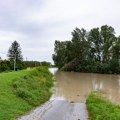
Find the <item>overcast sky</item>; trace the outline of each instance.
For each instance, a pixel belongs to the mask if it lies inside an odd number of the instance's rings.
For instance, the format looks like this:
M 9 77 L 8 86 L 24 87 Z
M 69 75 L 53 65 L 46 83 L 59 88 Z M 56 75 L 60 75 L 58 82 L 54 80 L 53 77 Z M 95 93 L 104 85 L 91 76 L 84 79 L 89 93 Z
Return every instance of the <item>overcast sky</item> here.
M 57 40 L 70 40 L 72 36 L 71 37 L 71 33 L 75 27 L 82 28 L 86 28 L 84 29 L 89 30 L 94 27 L 99 27 L 106 24 L 111 26 L 115 28 L 116 34 L 119 35 L 120 33 L 120 0 L 0 0 L 0 55 L 3 59 L 7 58 L 6 55 L 9 48 L 14 40 L 17 40 L 20 45 L 22 49 L 22 52 L 24 59 L 33 60 L 43 61 L 44 60 L 52 62 L 52 56 L 54 49 L 54 41 Z

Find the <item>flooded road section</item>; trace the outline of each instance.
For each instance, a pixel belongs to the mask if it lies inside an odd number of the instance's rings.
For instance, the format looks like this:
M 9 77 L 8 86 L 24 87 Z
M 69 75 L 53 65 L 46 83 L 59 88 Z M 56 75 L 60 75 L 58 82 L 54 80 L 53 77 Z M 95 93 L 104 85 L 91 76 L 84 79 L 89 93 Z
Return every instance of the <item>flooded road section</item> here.
M 55 73 L 55 77 L 56 81 L 55 87 L 53 95 L 50 100 L 42 106 L 37 108 L 29 113 L 29 114 L 20 118 L 19 120 L 88 120 L 88 116 L 85 103 L 86 99 L 90 92 L 95 90 L 103 92 L 102 93 L 102 94 L 113 102 L 119 104 L 120 104 L 120 76 L 118 75 L 108 75 L 98 74 L 84 73 L 64 72 L 63 72 L 60 71 Z M 49 70 L 53 73 L 57 70 L 55 69 L 51 69 Z
M 88 73 L 84 73 L 66 72 L 57 72 L 55 75 L 57 83 L 56 82 L 56 87 L 53 97 L 52 95 L 53 100 L 54 98 L 56 99 L 58 98 L 65 99 L 71 102 L 71 101 L 78 102 L 85 102 L 86 98 L 92 90 L 93 91 L 99 91 L 105 96 L 113 102 L 116 103 L 120 104 L 120 76 L 118 75 L 112 75 L 100 74 Z

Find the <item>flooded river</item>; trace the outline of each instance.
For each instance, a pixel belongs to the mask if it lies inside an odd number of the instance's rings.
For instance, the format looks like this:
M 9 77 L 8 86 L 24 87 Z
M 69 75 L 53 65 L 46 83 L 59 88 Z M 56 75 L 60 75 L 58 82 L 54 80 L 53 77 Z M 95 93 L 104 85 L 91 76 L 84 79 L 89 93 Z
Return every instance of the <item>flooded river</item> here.
M 120 104 L 120 76 L 118 75 L 110 75 L 102 74 L 84 73 L 66 72 L 60 72 L 60 71 L 55 74 L 55 78 L 57 82 L 56 83 L 56 88 L 53 96 L 52 99 L 65 99 L 69 101 L 80 102 L 84 102 L 91 91 L 96 91 L 94 90 L 100 91 L 104 94 L 103 95 L 110 99 L 113 102 Z
M 50 100 L 42 106 L 39 107 L 32 111 L 27 115 L 20 118 L 19 120 L 88 120 L 89 118 L 86 107 L 85 102 L 87 97 L 91 91 L 95 91 L 96 90 L 101 92 L 103 96 L 107 97 L 109 99 L 113 102 L 119 104 L 120 104 L 120 76 L 118 75 L 106 75 L 102 74 L 84 73 L 67 72 L 57 71 L 56 73 L 54 72 L 58 69 L 51 68 L 50 70 L 54 75 L 55 73 L 55 78 L 56 82 L 53 94 Z

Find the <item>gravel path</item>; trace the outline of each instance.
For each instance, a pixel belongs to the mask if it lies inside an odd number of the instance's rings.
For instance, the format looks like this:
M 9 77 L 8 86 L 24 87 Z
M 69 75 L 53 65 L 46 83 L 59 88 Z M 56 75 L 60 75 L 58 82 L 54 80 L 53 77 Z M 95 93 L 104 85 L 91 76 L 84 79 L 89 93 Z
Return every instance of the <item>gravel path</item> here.
M 44 104 L 44 105 L 37 108 L 29 113 L 29 114 L 22 117 L 17 120 L 88 120 L 88 116 L 85 103 L 71 103 L 65 100 L 52 100 L 54 101 L 50 101 Z

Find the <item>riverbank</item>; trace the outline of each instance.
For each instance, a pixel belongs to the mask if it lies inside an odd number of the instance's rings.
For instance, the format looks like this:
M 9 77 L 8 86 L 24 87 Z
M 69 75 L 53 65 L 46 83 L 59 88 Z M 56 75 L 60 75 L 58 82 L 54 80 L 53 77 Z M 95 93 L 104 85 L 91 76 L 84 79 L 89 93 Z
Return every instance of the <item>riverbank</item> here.
M 24 114 L 28 111 L 39 105 L 40 105 L 47 101 L 50 97 L 52 93 L 51 90 L 52 85 L 53 87 L 53 81 L 52 79 L 53 75 L 49 72 L 47 67 L 38 67 L 38 68 L 30 70 L 26 70 L 15 72 L 4 73 L 0 74 L 0 120 L 14 120 L 18 117 Z
M 108 100 L 107 99 L 102 97 L 98 92 L 92 92 L 87 99 L 86 103 L 87 105 L 88 110 L 90 115 L 91 120 L 120 120 L 120 106 L 116 105 L 112 103 Z
M 91 91 L 101 91 L 101 95 L 103 95 L 107 98 L 110 98 L 111 95 L 111 101 L 114 103 L 120 103 L 119 100 L 119 76 L 117 75 L 107 75 L 84 73 L 67 72 L 57 71 L 54 76 L 56 81 L 56 83 L 54 91 L 52 96 L 50 100 L 41 106 L 38 107 L 31 111 L 30 113 L 19 118 L 18 120 L 40 120 L 38 119 L 45 120 L 79 120 L 77 119 L 83 120 L 87 120 L 90 118 L 89 117 L 86 106 L 86 98 L 89 96 L 90 100 L 88 105 L 93 105 L 91 109 L 88 110 L 91 111 L 92 111 L 93 108 L 93 115 L 96 115 L 96 118 L 91 117 L 92 120 L 106 120 L 105 118 L 101 118 L 101 114 L 103 115 L 104 113 L 101 112 L 103 112 L 102 109 L 107 108 L 108 108 L 113 112 L 109 106 L 105 106 L 108 101 L 107 99 L 107 102 L 103 104 L 104 103 L 98 102 L 101 100 L 94 100 L 94 97 L 90 97 L 89 95 L 90 94 Z M 105 115 L 105 116 L 109 115 L 109 110 L 105 109 L 104 111 L 106 112 Z M 55 69 L 49 69 L 50 71 L 54 73 Z M 102 99 L 103 99 L 99 94 L 95 93 Z M 115 109 L 115 116 L 116 114 L 117 113 Z M 111 118 L 111 120 L 114 120 L 114 118 Z M 114 115 L 111 113 L 110 113 L 110 114 Z M 100 106 L 103 105 L 102 107 Z M 92 104 L 91 102 L 92 100 Z M 96 107 L 97 105 L 97 109 Z

